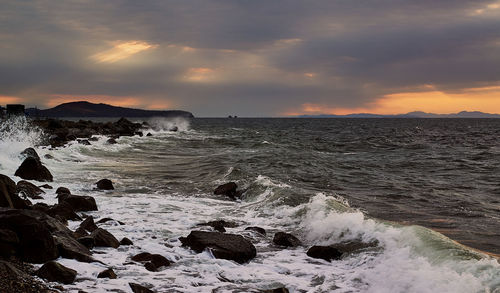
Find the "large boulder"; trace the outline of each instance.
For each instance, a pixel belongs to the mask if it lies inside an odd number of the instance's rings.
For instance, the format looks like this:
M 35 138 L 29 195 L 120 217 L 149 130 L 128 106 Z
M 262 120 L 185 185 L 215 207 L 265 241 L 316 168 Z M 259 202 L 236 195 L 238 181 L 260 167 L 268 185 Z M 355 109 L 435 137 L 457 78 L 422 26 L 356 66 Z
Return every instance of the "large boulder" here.
M 26 158 L 31 157 L 39 161 L 40 161 L 40 158 L 35 149 L 30 147 L 31 148 L 27 148 L 20 153 L 21 157 L 22 158 Z
M 51 207 L 47 210 L 45 212 L 52 217 L 62 219 L 63 221 L 72 220 L 81 220 L 81 217 L 76 214 L 72 206 L 68 203 L 64 201 Z
M 30 208 L 30 202 L 22 199 L 18 196 L 16 192 L 17 188 L 15 182 L 7 176 L 0 174 L 0 207 L 9 207 L 19 209 L 23 209 Z
M 224 220 L 217 220 L 215 221 L 209 221 L 211 222 L 197 224 L 197 226 L 209 226 L 213 228 L 215 230 L 219 232 L 226 232 L 225 227 L 232 228 L 236 227 L 239 225 L 233 222 L 229 222 Z
M 238 195 L 237 190 L 237 184 L 234 182 L 230 182 L 219 186 L 214 190 L 214 194 L 217 195 L 225 195 L 233 199 Z
M 96 183 L 98 189 L 103 190 L 113 190 L 114 188 L 111 180 L 107 179 L 102 179 L 97 182 Z
M 71 259 L 75 259 L 82 262 L 91 262 L 96 261 L 91 257 L 91 253 L 92 254 L 88 248 L 78 241 L 71 236 L 65 233 L 55 233 L 54 236 L 57 247 L 61 257 Z
M 80 225 L 79 228 L 85 229 L 86 231 L 91 232 L 96 231 L 94 230 L 98 229 L 97 225 L 96 225 L 92 216 L 88 216 Z
M 53 182 L 53 177 L 49 170 L 38 160 L 32 157 L 27 157 L 16 171 L 14 175 L 20 177 L 23 179 L 29 180 L 44 181 Z
M 95 230 L 89 235 L 94 239 L 95 246 L 108 247 L 118 248 L 120 246 L 120 242 L 110 233 L 102 228 L 99 228 Z
M 21 193 L 25 196 L 34 199 L 43 199 L 43 197 L 39 195 L 45 193 L 42 189 L 35 185 L 29 182 L 24 180 L 20 180 L 17 184 L 16 188 L 17 194 Z
M 56 193 L 58 196 L 62 194 L 71 194 L 70 190 L 68 188 L 64 187 L 59 187 L 56 189 Z
M 307 252 L 308 257 L 323 259 L 327 261 L 336 260 L 340 259 L 343 253 L 337 249 L 333 247 L 329 246 L 312 246 Z
M 152 254 L 145 252 L 136 255 L 131 258 L 134 261 L 140 262 L 145 264 L 145 268 L 150 271 L 157 271 L 159 267 L 168 266 L 171 264 L 169 260 L 163 256 L 158 254 Z
M 256 255 L 256 249 L 250 241 L 239 235 L 215 232 L 193 231 L 186 237 L 181 237 L 180 239 L 183 245 L 189 247 L 199 253 L 206 249 L 209 249 L 215 257 L 224 259 L 233 260 L 239 263 L 243 263 L 253 259 Z
M 274 235 L 273 242 L 273 243 L 280 246 L 291 247 L 295 247 L 301 245 L 301 243 L 299 239 L 293 235 L 289 233 L 282 232 L 278 232 Z
M 97 210 L 97 206 L 96 202 L 94 198 L 90 196 L 83 196 L 67 194 L 60 194 L 59 193 L 58 198 L 59 203 L 65 202 L 69 204 L 74 210 L 75 211 L 95 211 Z
M 34 263 L 40 263 L 57 258 L 59 255 L 56 244 L 48 227 L 41 221 L 34 217 L 25 213 L 34 213 L 35 211 L 4 209 L 0 211 L 0 228 L 3 229 L 9 230 L 15 233 L 19 240 L 18 255 L 21 260 Z
M 44 264 L 36 273 L 36 275 L 48 281 L 53 282 L 59 282 L 65 284 L 69 284 L 73 283 L 76 277 L 77 273 L 75 270 L 71 269 L 60 264 L 54 261 L 51 261 Z

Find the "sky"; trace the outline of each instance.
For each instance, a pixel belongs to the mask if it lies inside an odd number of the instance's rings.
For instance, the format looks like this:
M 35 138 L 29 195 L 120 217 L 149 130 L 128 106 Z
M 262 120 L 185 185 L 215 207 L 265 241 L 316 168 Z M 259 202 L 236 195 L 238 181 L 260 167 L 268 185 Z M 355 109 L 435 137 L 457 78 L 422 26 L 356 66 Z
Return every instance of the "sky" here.
M 301 1 L 261 0 L 140 1 L 134 0 L 69 0 L 61 1 L 1 0 L 0 5 L 0 105 L 16 102 L 45 109 L 65 102 L 86 100 L 121 106 L 151 109 L 184 109 L 199 117 L 212 117 L 232 115 L 251 117 L 363 113 L 396 114 L 418 111 L 438 113 L 455 113 L 463 110 L 500 113 L 500 1 L 464 0 L 324 0 Z

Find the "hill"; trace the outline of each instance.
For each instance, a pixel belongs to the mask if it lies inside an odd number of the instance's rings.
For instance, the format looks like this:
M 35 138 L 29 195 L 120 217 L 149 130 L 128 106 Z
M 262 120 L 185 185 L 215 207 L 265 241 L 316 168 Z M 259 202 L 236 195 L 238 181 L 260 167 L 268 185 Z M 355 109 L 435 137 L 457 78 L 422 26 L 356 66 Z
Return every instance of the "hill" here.
M 137 109 L 131 108 L 119 107 L 101 103 L 97 104 L 84 101 L 77 102 L 64 103 L 52 108 L 43 110 L 32 108 L 27 109 L 26 112 L 29 116 L 36 117 L 158 117 L 175 117 L 194 118 L 193 114 L 189 112 L 180 110 L 164 110 L 166 111 Z

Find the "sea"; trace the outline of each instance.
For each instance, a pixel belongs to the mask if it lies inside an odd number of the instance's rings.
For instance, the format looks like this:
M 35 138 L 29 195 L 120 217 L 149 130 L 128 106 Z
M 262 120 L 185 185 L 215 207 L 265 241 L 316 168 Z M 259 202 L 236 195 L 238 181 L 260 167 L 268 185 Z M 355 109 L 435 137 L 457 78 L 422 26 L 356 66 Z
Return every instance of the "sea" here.
M 82 263 L 69 259 L 57 259 L 60 263 L 79 272 L 75 283 L 63 287 L 70 292 L 131 292 L 128 282 L 143 284 L 158 292 L 260 292 L 285 286 L 290 292 L 468 292 L 500 293 L 500 119 L 327 119 L 257 118 L 135 119 L 130 120 L 149 122 L 151 136 L 120 137 L 114 145 L 107 144 L 103 135 L 89 146 L 73 142 L 64 147 L 54 149 L 41 145 L 45 133 L 31 125 L 25 117 L 2 122 L 0 129 L 0 173 L 19 181 L 13 174 L 21 162 L 19 152 L 34 145 L 44 164 L 54 175 L 53 190 L 48 190 L 40 202 L 56 203 L 54 189 L 60 186 L 68 187 L 74 194 L 95 196 L 100 211 L 85 213 L 96 218 L 111 217 L 115 220 L 100 225 L 118 238 L 127 237 L 133 241 L 133 246 L 94 249 L 94 257 L 103 263 Z M 179 237 L 187 236 L 192 230 L 211 229 L 197 224 L 216 220 L 235 222 L 237 226 L 225 230 L 249 238 L 257 249 L 257 257 L 245 264 L 214 258 L 208 250 L 199 254 L 181 245 Z M 328 245 L 347 241 L 359 241 L 378 244 L 344 256 L 331 262 L 307 257 L 306 250 L 313 245 Z M 159 253 L 174 263 L 158 272 L 149 272 L 140 264 L 131 262 L 130 257 L 141 252 Z M 212 193 L 217 186 L 230 181 L 236 182 L 245 193 L 236 201 Z M 272 243 L 273 235 L 281 230 L 296 235 L 304 245 L 294 248 L 278 247 Z M 112 179 L 115 191 L 95 191 L 95 182 L 103 178 Z M 118 279 L 99 279 L 96 274 L 110 267 L 117 273 Z M 265 236 L 244 229 L 250 226 L 262 227 L 268 232 Z M 80 222 L 69 221 L 69 228 L 76 229 Z M 173 126 L 179 127 L 177 132 L 168 131 Z

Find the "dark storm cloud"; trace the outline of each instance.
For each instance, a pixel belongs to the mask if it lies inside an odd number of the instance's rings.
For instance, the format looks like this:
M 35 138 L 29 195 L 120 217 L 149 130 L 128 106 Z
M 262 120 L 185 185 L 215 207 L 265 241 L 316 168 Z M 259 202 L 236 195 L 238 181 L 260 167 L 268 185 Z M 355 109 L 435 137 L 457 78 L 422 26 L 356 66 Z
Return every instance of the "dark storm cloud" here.
M 498 81 L 500 74 L 500 9 L 496 9 L 493 1 L 271 1 L 74 1 L 1 1 L 0 10 L 0 95 L 18 96 L 42 107 L 50 96 L 59 94 L 79 96 L 91 95 L 136 96 L 146 100 L 167 97 L 180 107 L 190 110 L 201 116 L 226 115 L 227 111 L 240 115 L 261 116 L 279 114 L 286 107 L 298 107 L 305 103 L 315 103 L 338 107 L 358 107 L 383 95 L 432 84 L 437 88 L 454 92 L 466 87 L 483 86 Z M 111 49 L 117 42 L 140 40 L 154 46 L 127 59 L 113 63 L 98 62 L 91 56 Z

